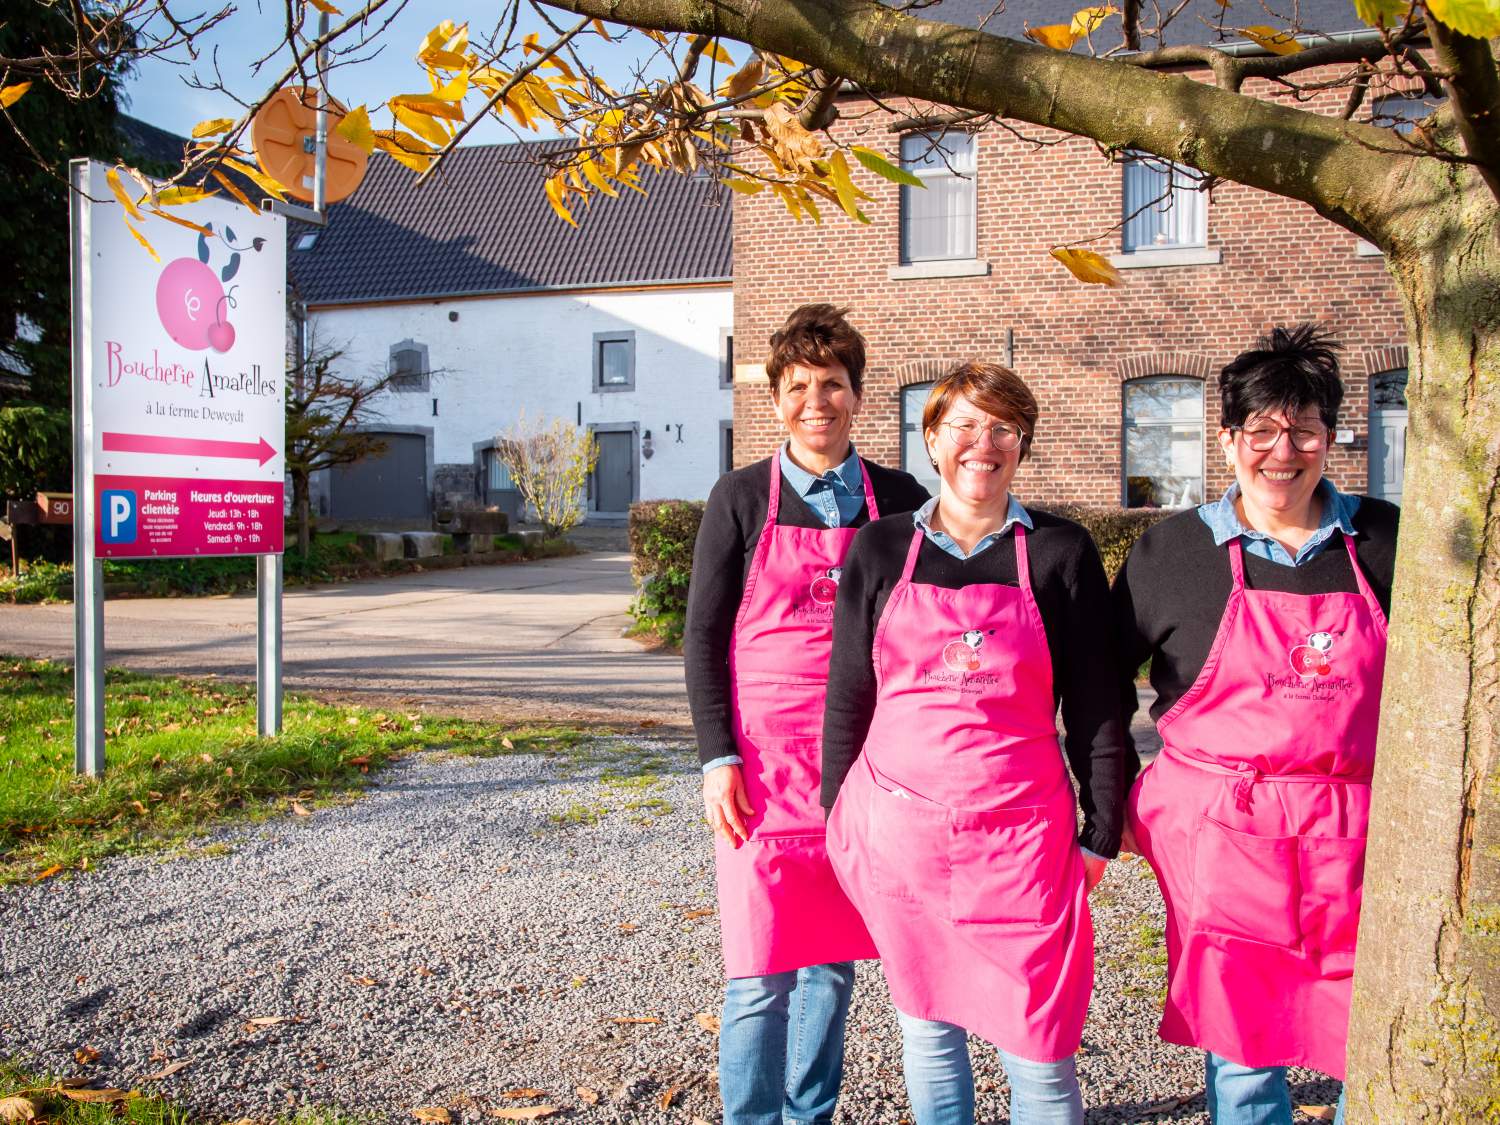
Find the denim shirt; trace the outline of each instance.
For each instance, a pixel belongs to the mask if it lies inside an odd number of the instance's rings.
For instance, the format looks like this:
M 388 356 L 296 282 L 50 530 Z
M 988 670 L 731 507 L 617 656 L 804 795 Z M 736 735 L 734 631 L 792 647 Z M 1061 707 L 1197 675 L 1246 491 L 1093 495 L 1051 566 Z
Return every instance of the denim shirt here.
M 789 444 L 782 447 L 779 457 L 781 474 L 829 529 L 844 527 L 854 520 L 865 503 L 864 473 L 857 453 L 851 444 L 849 456 L 842 464 L 816 477 L 795 464 L 789 457 Z
M 1323 501 L 1319 526 L 1293 557 L 1281 543 L 1268 535 L 1243 525 L 1236 511 L 1235 502 L 1241 492 L 1238 483 L 1233 484 L 1218 501 L 1202 504 L 1197 510 L 1201 519 L 1212 531 L 1216 545 L 1221 546 L 1236 536 L 1242 537 L 1244 552 L 1286 566 L 1298 566 L 1323 551 L 1337 531 L 1353 536 L 1352 517 L 1360 505 L 1360 496 L 1340 492 L 1324 477 L 1318 484 L 1314 493 Z
M 795 464 L 789 457 L 789 443 L 782 447 L 779 456 L 780 473 L 807 504 L 811 511 L 829 528 L 845 527 L 854 520 L 865 503 L 864 472 L 858 455 L 851 444 L 849 456 L 844 462 L 820 476 L 815 476 Z M 722 756 L 704 764 L 702 770 L 704 774 L 721 766 L 743 764 L 743 759 L 738 753 Z
M 1010 493 L 1005 520 L 1000 529 L 987 535 L 978 542 L 972 551 L 966 553 L 961 545 L 944 532 L 931 526 L 931 520 L 938 504 L 938 497 L 931 498 L 913 514 L 914 522 L 928 540 L 952 556 L 961 560 L 973 558 L 986 550 L 1006 534 L 1018 523 L 1030 530 L 1034 529 L 1032 518 L 1014 496 Z

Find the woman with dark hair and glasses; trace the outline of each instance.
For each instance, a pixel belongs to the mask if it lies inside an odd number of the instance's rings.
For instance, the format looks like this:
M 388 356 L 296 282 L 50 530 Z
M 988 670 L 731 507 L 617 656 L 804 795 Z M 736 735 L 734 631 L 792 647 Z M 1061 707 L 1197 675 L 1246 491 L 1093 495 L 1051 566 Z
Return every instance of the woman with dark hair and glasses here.
M 965 1033 L 977 1034 L 998 1047 L 1011 1085 L 1011 1119 L 1039 1125 L 1080 1125 L 1084 1115 L 1074 1066 L 1093 981 L 1093 934 L 1086 896 L 1118 848 L 1130 773 L 1116 703 L 1106 574 L 1088 532 L 1078 524 L 1019 504 L 1010 487 L 1035 438 L 1038 407 L 1024 381 L 997 364 L 964 363 L 936 382 L 923 412 L 924 442 L 941 481 L 939 496 L 912 513 L 879 519 L 856 534 L 839 590 L 823 737 L 822 804 L 832 809 L 828 849 L 836 872 L 874 937 L 902 1029 L 904 1072 L 917 1125 L 972 1125 L 975 1098 Z M 1060 703 L 1067 734 L 1060 752 L 1055 718 Z M 1068 767 L 1081 789 L 1076 803 Z
M 1394 504 L 1339 492 L 1323 474 L 1343 392 L 1334 342 L 1312 325 L 1278 329 L 1222 370 L 1219 443 L 1236 479 L 1221 499 L 1162 521 L 1139 539 L 1114 585 L 1126 715 L 1137 708 L 1133 677 L 1148 658 L 1156 699 L 1151 709 L 1165 746 L 1131 791 L 1125 846 L 1151 861 L 1167 905 L 1168 992 L 1159 1034 L 1169 1042 L 1205 1048 L 1208 1107 L 1215 1125 L 1291 1125 L 1292 1112 L 1284 1067 L 1305 1065 L 1342 1078 L 1398 517 Z

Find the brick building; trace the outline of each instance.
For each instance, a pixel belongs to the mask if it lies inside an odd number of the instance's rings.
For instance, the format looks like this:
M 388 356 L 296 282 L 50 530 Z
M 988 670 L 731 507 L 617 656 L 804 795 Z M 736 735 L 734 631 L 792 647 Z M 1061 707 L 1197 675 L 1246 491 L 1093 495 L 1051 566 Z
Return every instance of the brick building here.
M 1108 163 L 1092 142 L 1028 126 L 1016 134 L 993 126 L 973 135 L 893 132 L 895 114 L 861 98 L 845 98 L 833 135 L 896 155 L 929 184 L 927 191 L 900 188 L 856 167 L 856 182 L 873 196 L 869 226 L 856 225 L 835 211 L 819 225 L 794 220 L 772 192 L 735 197 L 734 320 L 738 340 L 734 398 L 736 464 L 765 457 L 779 438 L 760 361 L 768 337 L 792 306 L 812 300 L 844 304 L 870 344 L 864 407 L 853 436 L 863 454 L 931 479 L 918 426 L 928 384 L 956 359 L 979 358 L 1008 363 L 1029 383 L 1042 405 L 1034 456 L 1021 470 L 1016 489 L 1023 500 L 1135 506 L 1180 506 L 1216 496 L 1232 479 L 1217 448 L 1217 370 L 1273 324 L 1313 320 L 1328 326 L 1344 344 L 1345 403 L 1328 473 L 1340 488 L 1400 499 L 1407 353 L 1400 299 L 1377 251 L 1303 205 L 1229 182 L 1203 193 L 1156 159 Z M 1084 240 L 1122 270 L 1124 288 L 1081 285 L 1048 255 L 1051 247 Z M 1421 102 L 1388 96 L 1363 109 L 1362 116 L 1420 116 Z M 1322 112 L 1339 113 L 1346 92 L 1332 89 L 1310 105 Z M 1069 19 L 1070 3 L 1049 16 L 1035 4 L 1026 13 L 1032 25 Z M 1019 18 L 1001 14 L 985 26 L 1001 34 L 1020 35 Z M 1265 98 L 1288 96 L 1259 81 L 1245 90 Z M 1317 26 L 1304 4 L 1304 23 Z

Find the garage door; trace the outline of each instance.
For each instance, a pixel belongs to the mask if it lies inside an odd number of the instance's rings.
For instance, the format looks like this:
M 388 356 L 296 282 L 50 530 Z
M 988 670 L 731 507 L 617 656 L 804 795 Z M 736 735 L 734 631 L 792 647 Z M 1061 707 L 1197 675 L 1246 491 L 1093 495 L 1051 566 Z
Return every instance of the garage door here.
M 377 435 L 387 446 L 382 454 L 331 470 L 330 515 L 336 519 L 408 520 L 424 524 L 430 519 L 425 436 L 418 434 L 383 433 Z

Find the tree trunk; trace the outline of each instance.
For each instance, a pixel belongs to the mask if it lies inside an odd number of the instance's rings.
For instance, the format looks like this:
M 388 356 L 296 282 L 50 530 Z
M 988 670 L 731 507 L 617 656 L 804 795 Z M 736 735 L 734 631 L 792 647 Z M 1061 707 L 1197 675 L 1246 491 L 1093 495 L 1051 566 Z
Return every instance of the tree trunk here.
M 297 525 L 297 546 L 302 559 L 306 560 L 310 551 L 310 481 L 308 472 L 293 470 L 291 474 L 293 487 L 293 510 Z
M 1451 192 L 1446 203 L 1419 209 L 1426 215 L 1394 218 L 1390 264 L 1406 299 L 1411 365 L 1408 393 L 1410 428 L 1392 620 L 1387 657 L 1349 1049 L 1348 1123 L 1500 1122 L 1500 656 L 1500 288 L 1500 230 L 1494 198 L 1482 191 Z

